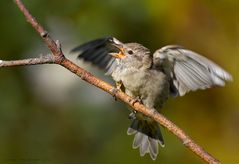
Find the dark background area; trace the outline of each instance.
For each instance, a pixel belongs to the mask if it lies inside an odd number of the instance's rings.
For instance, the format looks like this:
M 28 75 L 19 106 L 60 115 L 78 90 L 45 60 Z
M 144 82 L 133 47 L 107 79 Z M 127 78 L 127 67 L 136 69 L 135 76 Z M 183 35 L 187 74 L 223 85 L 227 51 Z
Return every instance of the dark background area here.
M 93 0 L 36 0 L 32 1 L 24 1 L 31 12 L 50 33 L 53 38 L 61 41 L 63 50 L 70 59 L 99 77 L 111 82 L 110 78 L 104 76 L 104 73 L 77 60 L 75 55 L 69 54 L 70 49 L 86 41 L 100 37 L 113 36 L 124 42 L 139 42 L 153 51 L 167 44 L 178 44 L 202 54 L 220 65 L 233 75 L 234 81 L 223 88 L 215 88 L 204 91 L 192 92 L 183 97 L 169 99 L 162 111 L 164 115 L 174 122 L 209 152 L 217 157 L 224 163 L 232 164 L 239 163 L 239 100 L 238 86 L 239 58 L 239 1 L 234 0 L 183 0 L 179 1 L 167 0 L 158 1 L 154 0 L 107 0 L 103 1 Z M 166 130 L 162 128 L 166 144 L 165 148 L 160 148 L 157 162 L 151 161 L 150 156 L 140 157 L 138 151 L 131 148 L 133 137 L 125 135 L 129 124 L 127 107 L 104 92 L 87 84 L 70 72 L 56 65 L 32 66 L 8 68 L 0 68 L 0 163 L 19 163 L 23 162 L 36 163 L 103 163 L 135 163 L 139 164 L 150 163 L 204 163 L 181 144 L 177 138 Z M 9 60 L 40 56 L 49 52 L 39 36 L 25 20 L 22 14 L 13 2 L 8 0 L 0 0 L 0 29 L 1 33 L 0 46 L 0 59 Z

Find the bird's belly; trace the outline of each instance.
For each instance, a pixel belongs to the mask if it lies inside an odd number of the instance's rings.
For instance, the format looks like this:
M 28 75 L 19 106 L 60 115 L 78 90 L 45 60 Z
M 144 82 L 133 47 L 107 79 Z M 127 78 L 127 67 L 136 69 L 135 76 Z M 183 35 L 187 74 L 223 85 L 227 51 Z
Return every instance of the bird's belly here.
M 144 87 L 142 88 L 141 89 L 140 96 L 141 94 L 141 99 L 146 106 L 150 108 L 160 109 L 168 98 L 169 94 L 169 89 L 170 87 L 169 82 L 167 79 L 166 75 L 160 72 L 156 72 L 158 73 L 152 73 L 146 82 Z

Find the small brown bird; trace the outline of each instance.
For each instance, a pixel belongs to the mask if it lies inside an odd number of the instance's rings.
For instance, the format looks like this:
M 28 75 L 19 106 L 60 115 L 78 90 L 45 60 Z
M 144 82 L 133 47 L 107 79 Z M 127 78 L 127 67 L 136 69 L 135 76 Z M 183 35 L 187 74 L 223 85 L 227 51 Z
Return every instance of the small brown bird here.
M 106 70 L 106 74 L 112 76 L 118 87 L 131 97 L 138 99 L 148 108 L 159 111 L 170 95 L 171 96 L 182 96 L 190 91 L 194 91 L 198 89 L 204 89 L 216 86 L 224 86 L 226 81 L 232 81 L 232 76 L 216 64 L 208 59 L 194 52 L 177 45 L 171 45 L 163 47 L 152 54 L 150 52 L 147 48 L 137 43 L 123 43 L 112 37 L 108 37 L 91 41 L 73 49 L 72 52 L 78 52 L 79 54 L 78 58 L 88 62 L 90 62 Z M 130 116 L 132 123 L 127 132 L 130 135 L 135 134 L 133 144 L 133 148 L 140 148 L 140 155 L 143 156 L 148 152 L 154 161 L 158 154 L 158 143 L 162 146 L 164 146 L 164 141 L 161 133 L 159 124 L 150 118 L 140 113 L 132 112 Z

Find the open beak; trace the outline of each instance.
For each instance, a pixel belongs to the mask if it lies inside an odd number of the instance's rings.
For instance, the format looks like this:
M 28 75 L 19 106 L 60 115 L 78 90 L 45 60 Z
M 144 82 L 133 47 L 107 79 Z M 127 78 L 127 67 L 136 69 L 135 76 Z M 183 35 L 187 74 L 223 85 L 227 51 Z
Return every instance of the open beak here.
M 125 57 L 124 50 L 125 49 L 119 46 L 120 45 L 115 45 L 115 48 L 116 46 L 119 50 L 119 52 L 115 53 L 113 52 L 109 54 L 112 56 L 112 57 L 121 59 Z

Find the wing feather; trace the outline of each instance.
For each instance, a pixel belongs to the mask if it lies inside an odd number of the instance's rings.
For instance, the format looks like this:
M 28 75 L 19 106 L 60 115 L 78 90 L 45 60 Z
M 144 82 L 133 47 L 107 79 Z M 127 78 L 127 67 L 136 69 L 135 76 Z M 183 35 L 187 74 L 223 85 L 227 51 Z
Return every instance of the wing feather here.
M 111 37 L 106 37 L 108 38 L 102 38 L 91 41 L 90 41 L 75 48 L 70 52 L 76 52 L 80 55 L 78 55 L 78 59 L 81 59 L 85 61 L 93 64 L 97 66 L 102 69 L 105 69 L 107 75 L 111 75 L 113 71 L 117 65 L 116 59 L 112 57 L 109 53 L 113 51 L 118 51 L 115 46 L 112 45 L 115 43 L 117 44 L 122 43 L 115 38 Z
M 154 65 L 166 72 L 172 81 L 172 85 L 177 89 L 179 95 L 182 96 L 190 91 L 194 91 L 198 89 L 204 89 L 209 88 L 213 86 L 224 86 L 226 81 L 232 81 L 232 76 L 227 72 L 219 66 L 210 60 L 192 51 L 185 49 L 180 46 L 176 46 L 170 45 L 171 46 L 166 46 L 158 50 L 154 54 Z
M 210 60 L 205 57 L 198 54 L 192 51 L 186 49 L 183 49 L 179 50 L 180 52 L 189 58 L 190 58 L 195 61 L 196 61 L 202 65 L 206 68 L 207 68 L 209 72 L 210 72 L 215 76 L 212 76 L 215 81 L 215 83 L 218 79 L 219 77 L 222 80 L 232 80 L 232 76 L 227 72 L 219 66 Z

